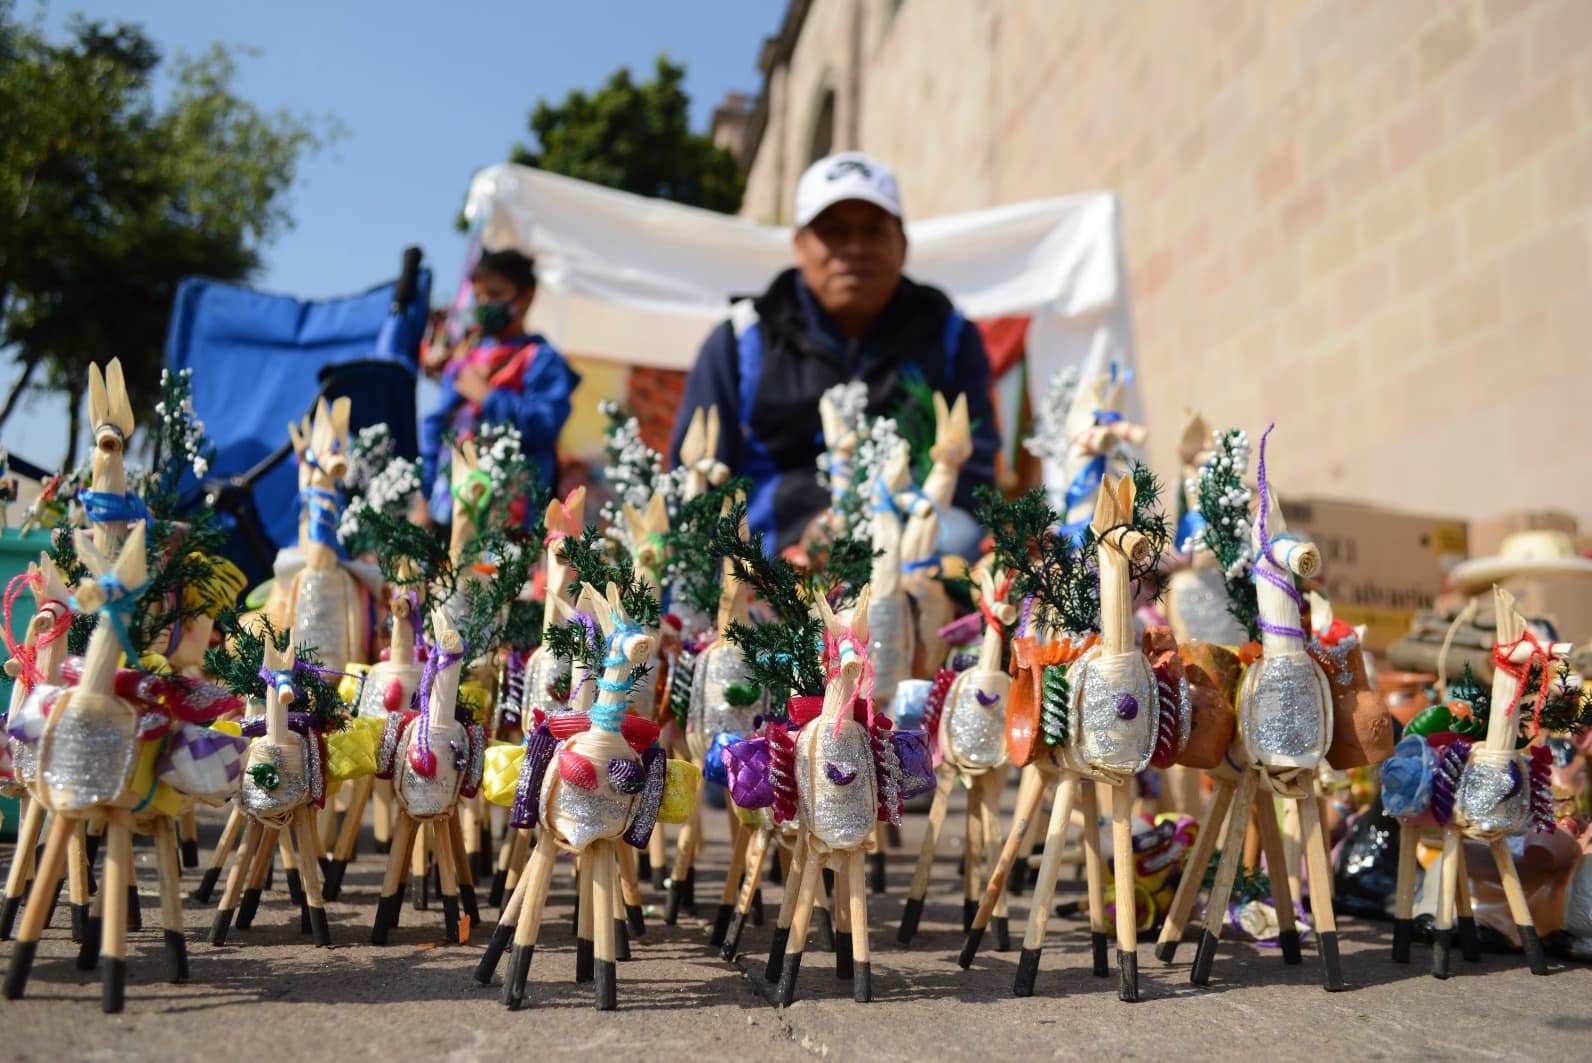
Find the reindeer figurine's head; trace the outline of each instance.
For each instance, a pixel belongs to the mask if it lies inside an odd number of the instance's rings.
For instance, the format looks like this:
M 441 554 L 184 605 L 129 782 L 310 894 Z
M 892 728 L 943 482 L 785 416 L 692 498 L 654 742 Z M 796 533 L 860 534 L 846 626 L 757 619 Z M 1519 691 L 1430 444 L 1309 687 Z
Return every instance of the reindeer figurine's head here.
M 1090 526 L 1099 544 L 1099 573 L 1101 604 L 1101 632 L 1106 654 L 1126 653 L 1136 645 L 1133 635 L 1133 572 L 1149 564 L 1153 558 L 1154 546 L 1133 524 L 1136 489 L 1133 479 L 1127 476 L 1117 479 L 1105 475 L 1102 480 Z
M 452 497 L 450 535 L 450 550 L 456 564 L 463 548 L 476 538 L 485 522 L 486 514 L 494 500 L 490 476 L 480 466 L 479 455 L 473 439 L 463 439 L 454 444 L 449 467 L 450 488 Z
M 341 548 L 336 534 L 342 505 L 338 487 L 348 471 L 350 399 L 340 398 L 329 406 L 324 399 L 318 401 L 313 416 L 298 424 L 289 423 L 288 432 L 299 461 L 300 545 L 305 554 L 307 568 L 320 569 L 332 568 Z
M 731 471 L 717 456 L 720 434 L 719 408 L 715 405 L 697 409 L 693 413 L 680 448 L 680 462 L 687 472 L 683 493 L 685 499 L 696 497 L 712 486 L 719 486 L 728 480 Z
M 1265 456 L 1269 428 L 1262 438 L 1258 471 L 1260 494 L 1258 514 L 1252 533 L 1255 553 L 1253 568 L 1259 611 L 1259 624 L 1266 655 L 1302 651 L 1307 636 L 1302 626 L 1303 597 L 1296 586 L 1295 579 L 1308 580 L 1317 575 L 1321 567 L 1321 555 L 1314 543 L 1288 531 L 1277 494 L 1268 480 Z
M 802 822 L 808 829 L 810 842 L 820 850 L 852 850 L 865 843 L 878 819 L 878 780 L 870 731 L 856 719 L 855 702 L 868 671 L 867 641 L 868 592 L 865 588 L 853 612 L 854 620 L 850 629 L 841 624 L 822 596 L 815 596 L 814 606 L 826 629 L 826 659 L 830 672 L 820 716 L 804 725 L 797 737 L 795 770 Z
M 119 495 L 126 493 L 127 485 L 124 461 L 125 447 L 134 430 L 134 421 L 119 359 L 112 358 L 102 374 L 98 365 L 89 363 L 89 380 L 90 423 L 95 443 L 91 464 L 93 490 Z
M 577 487 L 562 501 L 554 499 L 549 502 L 546 512 L 546 583 L 544 619 L 544 630 L 563 621 L 555 613 L 557 608 L 554 601 L 563 599 L 573 574 L 568 566 L 563 542 L 566 538 L 580 534 L 583 527 L 586 487 Z
M 656 593 L 661 586 L 663 564 L 666 560 L 664 538 L 670 527 L 666 499 L 662 493 L 653 493 L 644 511 L 626 502 L 622 509 L 633 561 L 637 571 Z

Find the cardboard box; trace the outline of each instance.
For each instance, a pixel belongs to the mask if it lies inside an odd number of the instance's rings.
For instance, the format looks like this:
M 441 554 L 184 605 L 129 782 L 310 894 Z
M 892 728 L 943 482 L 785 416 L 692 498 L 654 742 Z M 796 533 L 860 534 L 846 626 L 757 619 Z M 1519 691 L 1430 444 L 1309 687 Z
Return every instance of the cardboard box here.
M 1416 609 L 1432 607 L 1442 588 L 1447 571 L 1467 556 L 1467 524 L 1459 518 L 1414 514 L 1386 507 L 1333 499 L 1283 499 L 1282 511 L 1290 531 L 1314 541 L 1323 559 L 1322 580 L 1336 616 L 1351 624 L 1367 626 L 1366 647 L 1379 653 L 1407 632 Z
M 1552 624 L 1557 639 L 1580 646 L 1592 643 L 1592 576 L 1569 576 L 1558 578 L 1532 576 L 1514 578 L 1504 581 L 1502 585 L 1515 595 L 1522 614 L 1532 620 L 1546 620 Z
M 1486 557 L 1499 555 L 1504 540 L 1510 535 L 1520 532 L 1544 530 L 1561 531 L 1575 537 L 1578 530 L 1578 523 L 1575 517 L 1562 511 L 1550 510 L 1529 511 L 1521 510 L 1506 513 L 1470 522 L 1468 538 L 1471 557 Z

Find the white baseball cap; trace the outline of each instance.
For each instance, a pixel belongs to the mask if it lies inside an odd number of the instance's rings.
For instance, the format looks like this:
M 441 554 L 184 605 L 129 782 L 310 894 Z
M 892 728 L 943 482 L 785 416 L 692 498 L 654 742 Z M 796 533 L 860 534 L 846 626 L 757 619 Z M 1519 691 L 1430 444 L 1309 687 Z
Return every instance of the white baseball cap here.
M 843 200 L 859 200 L 872 203 L 902 220 L 903 214 L 897 178 L 889 167 L 859 152 L 846 152 L 829 156 L 812 163 L 801 177 L 797 188 L 795 206 L 795 223 L 797 228 L 805 227 L 827 208 Z

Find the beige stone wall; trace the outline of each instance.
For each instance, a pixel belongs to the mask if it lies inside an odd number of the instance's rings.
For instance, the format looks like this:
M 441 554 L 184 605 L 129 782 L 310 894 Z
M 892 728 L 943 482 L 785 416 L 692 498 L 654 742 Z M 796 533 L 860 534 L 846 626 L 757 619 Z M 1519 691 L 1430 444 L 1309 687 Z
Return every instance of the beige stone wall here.
M 892 19 L 890 0 L 815 0 L 751 175 L 747 213 L 766 219 L 806 162 L 804 137 L 820 84 L 855 85 L 858 144 L 899 167 L 909 212 L 921 216 L 1104 187 L 1120 194 L 1138 352 L 1156 467 L 1169 472 L 1184 405 L 1196 404 L 1213 423 L 1259 429 L 1276 420 L 1274 471 L 1288 494 L 1339 495 L 1470 517 L 1518 506 L 1560 505 L 1592 523 L 1592 295 L 1592 0 L 1158 0 L 1152 4 L 1080 0 L 905 0 Z

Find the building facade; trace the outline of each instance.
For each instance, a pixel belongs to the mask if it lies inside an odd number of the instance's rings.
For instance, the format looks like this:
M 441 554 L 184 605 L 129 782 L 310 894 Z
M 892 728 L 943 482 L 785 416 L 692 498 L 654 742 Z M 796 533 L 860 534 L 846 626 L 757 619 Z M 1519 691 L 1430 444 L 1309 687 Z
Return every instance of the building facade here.
M 1273 470 L 1288 493 L 1360 499 L 1467 518 L 1519 507 L 1563 507 L 1592 523 L 1592 488 L 1583 463 L 1592 452 L 1592 296 L 1592 4 L 1584 0 L 1174 0 L 1140 4 L 1071 0 L 794 0 L 759 58 L 765 84 L 748 123 L 746 217 L 787 222 L 797 177 L 810 160 L 832 150 L 865 149 L 898 168 L 909 216 L 920 217 L 1102 188 L 1119 194 L 1142 395 L 1155 468 L 1169 474 L 1187 408 L 1197 408 L 1214 424 L 1258 431 L 1277 421 Z

